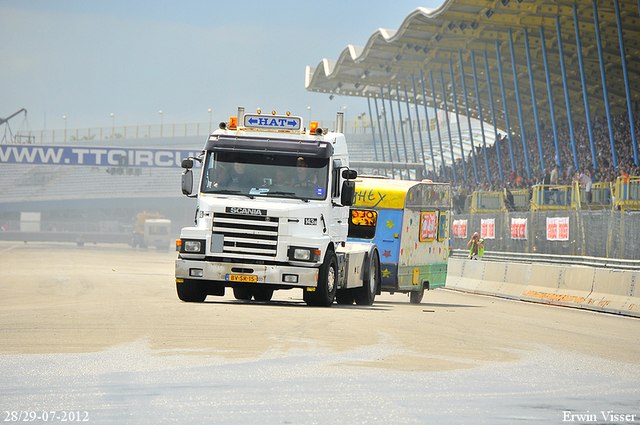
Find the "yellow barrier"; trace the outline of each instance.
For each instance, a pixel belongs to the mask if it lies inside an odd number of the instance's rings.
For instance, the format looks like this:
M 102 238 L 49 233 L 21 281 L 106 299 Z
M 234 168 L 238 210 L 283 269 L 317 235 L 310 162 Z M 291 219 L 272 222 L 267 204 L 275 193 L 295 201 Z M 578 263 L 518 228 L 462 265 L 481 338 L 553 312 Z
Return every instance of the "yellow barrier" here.
M 640 176 L 631 176 L 629 177 L 618 177 L 614 186 L 614 208 L 621 210 L 640 210 Z
M 471 213 L 486 212 L 504 212 L 504 204 L 502 192 L 490 191 L 479 191 L 477 192 L 473 192 L 472 197 L 472 201 L 470 211 Z
M 611 183 L 607 182 L 603 182 L 593 183 L 591 189 L 591 200 L 587 199 L 585 186 L 581 186 L 579 182 L 575 181 L 573 184 L 573 189 L 571 198 L 571 207 L 573 210 L 588 209 L 611 209 Z
M 533 188 L 533 193 L 531 201 L 531 211 L 542 211 L 565 210 L 571 209 L 572 193 L 572 186 L 560 185 L 535 185 Z

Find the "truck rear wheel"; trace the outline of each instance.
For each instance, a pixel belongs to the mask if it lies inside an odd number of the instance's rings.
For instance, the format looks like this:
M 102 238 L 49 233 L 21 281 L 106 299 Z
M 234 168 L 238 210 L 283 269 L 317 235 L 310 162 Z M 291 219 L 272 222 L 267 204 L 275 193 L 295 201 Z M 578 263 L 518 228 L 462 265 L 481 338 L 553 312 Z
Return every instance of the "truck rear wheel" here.
M 337 261 L 335 253 L 332 251 L 327 251 L 324 262 L 319 271 L 318 284 L 315 292 L 308 292 L 308 296 L 305 300 L 310 305 L 330 307 L 333 303 L 336 295 L 337 265 Z
M 202 285 L 197 282 L 192 280 L 184 279 L 183 282 L 176 282 L 177 295 L 179 299 L 185 302 L 198 302 L 200 303 L 205 301 L 207 294 Z
M 381 278 L 380 274 L 379 259 L 377 251 L 375 249 L 369 261 L 369 269 L 368 278 L 364 280 L 363 285 L 357 292 L 355 298 L 356 304 L 361 305 L 372 305 L 374 301 L 378 286 Z

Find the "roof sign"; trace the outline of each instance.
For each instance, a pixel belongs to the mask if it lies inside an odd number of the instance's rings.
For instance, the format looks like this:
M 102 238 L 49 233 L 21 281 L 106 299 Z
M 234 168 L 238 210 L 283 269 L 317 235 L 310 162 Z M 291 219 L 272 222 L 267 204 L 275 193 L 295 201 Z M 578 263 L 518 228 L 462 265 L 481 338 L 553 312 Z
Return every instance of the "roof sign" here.
M 280 116 L 273 116 L 254 114 L 244 114 L 244 127 L 248 128 L 276 130 L 300 130 L 302 126 L 302 117 Z

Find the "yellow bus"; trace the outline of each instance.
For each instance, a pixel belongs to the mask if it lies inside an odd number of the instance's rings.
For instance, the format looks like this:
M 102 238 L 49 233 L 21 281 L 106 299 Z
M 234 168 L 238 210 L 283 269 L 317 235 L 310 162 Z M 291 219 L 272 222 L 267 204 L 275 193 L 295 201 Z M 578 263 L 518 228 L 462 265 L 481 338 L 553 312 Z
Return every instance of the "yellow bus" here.
M 409 293 L 411 303 L 420 303 L 425 289 L 432 289 L 445 286 L 447 267 L 450 244 L 450 223 L 452 207 L 452 192 L 450 183 L 434 183 L 430 181 L 417 181 L 397 180 L 375 177 L 359 177 L 355 180 L 356 186 L 349 226 L 349 240 L 373 242 L 378 246 L 382 274 L 381 291 Z

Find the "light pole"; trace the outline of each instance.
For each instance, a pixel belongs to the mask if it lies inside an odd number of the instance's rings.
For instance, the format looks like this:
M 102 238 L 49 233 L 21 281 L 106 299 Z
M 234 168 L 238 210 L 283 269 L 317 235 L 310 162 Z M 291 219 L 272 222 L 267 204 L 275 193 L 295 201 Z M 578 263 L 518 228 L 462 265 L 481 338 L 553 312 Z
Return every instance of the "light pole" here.
M 309 124 L 311 121 L 311 106 L 308 106 L 307 109 L 309 112 Z
M 161 138 L 163 135 L 163 111 L 161 110 L 159 110 L 159 112 L 161 119 L 160 136 Z
M 212 127 L 212 111 L 209 107 L 208 111 L 209 115 L 209 134 L 211 133 Z
M 115 126 L 115 118 L 114 113 L 111 113 L 110 115 L 112 119 L 112 138 L 115 138 L 114 128 Z
M 67 126 L 66 115 L 63 115 L 64 125 L 64 140 L 66 143 L 67 137 Z

